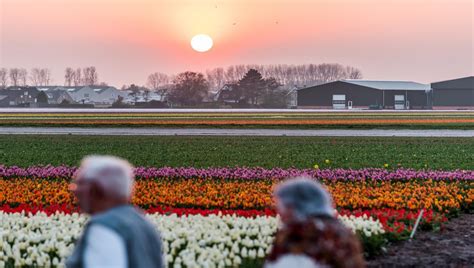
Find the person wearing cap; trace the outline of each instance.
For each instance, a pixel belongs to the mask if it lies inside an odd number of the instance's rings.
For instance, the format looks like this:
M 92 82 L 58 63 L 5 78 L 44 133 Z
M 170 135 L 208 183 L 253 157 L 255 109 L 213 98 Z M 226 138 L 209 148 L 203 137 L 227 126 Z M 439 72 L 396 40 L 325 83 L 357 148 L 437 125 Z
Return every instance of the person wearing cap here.
M 110 156 L 90 156 L 83 159 L 80 167 L 75 175 L 74 182 L 71 187 L 77 198 L 81 210 L 91 216 L 83 231 L 82 235 L 76 243 L 73 253 L 66 262 L 66 266 L 71 268 L 82 267 L 111 267 L 115 268 L 136 267 L 163 267 L 162 244 L 159 233 L 140 211 L 130 205 L 134 179 L 133 167 L 125 160 Z
M 274 193 L 277 211 L 281 218 L 282 226 L 277 232 L 271 251 L 268 256 L 264 268 L 270 268 L 295 267 L 302 268 L 331 267 L 365 267 L 361 245 L 355 234 L 336 218 L 330 195 L 320 184 L 308 178 L 295 178 L 282 183 L 276 189 Z

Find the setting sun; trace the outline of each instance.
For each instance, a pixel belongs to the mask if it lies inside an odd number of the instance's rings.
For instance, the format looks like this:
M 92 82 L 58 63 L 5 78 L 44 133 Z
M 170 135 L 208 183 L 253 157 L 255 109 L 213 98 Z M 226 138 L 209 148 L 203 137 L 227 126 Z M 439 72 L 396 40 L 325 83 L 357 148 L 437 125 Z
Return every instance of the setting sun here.
M 200 52 L 205 52 L 211 49 L 213 45 L 213 41 L 211 37 L 207 35 L 203 34 L 201 34 L 194 36 L 191 40 L 191 45 L 194 50 Z

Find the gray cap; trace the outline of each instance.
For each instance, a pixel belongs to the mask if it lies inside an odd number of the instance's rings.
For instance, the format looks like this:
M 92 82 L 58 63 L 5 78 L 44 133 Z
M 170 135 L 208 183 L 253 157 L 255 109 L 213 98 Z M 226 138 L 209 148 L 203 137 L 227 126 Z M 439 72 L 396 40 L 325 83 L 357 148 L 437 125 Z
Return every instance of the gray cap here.
M 320 183 L 305 177 L 299 177 L 287 180 L 279 185 L 275 191 L 275 195 L 285 207 L 293 209 L 296 219 L 296 220 L 303 221 L 312 216 L 323 216 L 334 217 L 334 209 L 332 205 L 332 200 L 329 193 L 322 187 Z

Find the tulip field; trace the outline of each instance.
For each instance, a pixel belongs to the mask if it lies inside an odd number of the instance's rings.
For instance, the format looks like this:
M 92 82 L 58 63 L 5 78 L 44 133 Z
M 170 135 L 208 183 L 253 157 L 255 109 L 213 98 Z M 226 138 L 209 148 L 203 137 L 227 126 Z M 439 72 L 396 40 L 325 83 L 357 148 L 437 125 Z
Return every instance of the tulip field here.
M 284 179 L 301 176 L 310 177 L 322 183 L 331 194 L 336 208 L 335 215 L 360 238 L 367 259 L 381 254 L 394 243 L 408 239 L 420 210 L 425 209 L 419 227 L 420 231 L 439 232 L 450 219 L 474 211 L 474 171 L 473 160 L 474 140 L 470 138 L 433 138 L 427 139 L 405 138 L 366 138 L 276 137 L 266 138 L 238 137 L 162 137 L 28 136 L 1 136 L 0 143 L 0 262 L 0 267 L 62 267 L 89 216 L 80 213 L 76 199 L 68 189 L 80 159 L 85 155 L 95 153 L 119 155 L 130 160 L 135 166 L 136 181 L 132 203 L 143 211 L 160 232 L 163 240 L 164 257 L 169 267 L 261 267 L 279 224 L 272 198 L 273 188 Z
M 474 111 L 470 110 L 460 111 L 432 111 L 428 110 L 416 111 L 393 111 L 387 110 L 379 111 L 357 110 L 347 111 L 321 110 L 260 110 L 244 109 L 240 110 L 218 109 L 189 110 L 183 109 L 72 109 L 26 109 L 10 110 L 0 110 L 0 126 L 45 126 L 62 127 L 67 126 L 86 127 L 196 127 L 229 128 L 241 127 L 250 128 L 304 128 L 308 129 L 329 128 L 377 128 L 452 129 L 474 129 Z
M 368 257 L 379 252 L 388 242 L 407 239 L 420 208 L 426 209 L 420 229 L 437 230 L 450 217 L 473 210 L 474 188 L 474 171 L 433 171 L 371 169 L 352 170 L 344 169 L 297 169 L 225 168 L 202 169 L 190 168 L 151 168 L 137 167 L 136 172 L 137 179 L 133 203 L 147 212 L 150 218 L 162 232 L 166 262 L 173 267 L 191 266 L 194 262 L 202 266 L 240 266 L 258 267 L 268 250 L 279 222 L 272 205 L 271 191 L 278 182 L 287 177 L 298 176 L 310 176 L 322 182 L 333 196 L 339 218 L 361 238 Z M 27 168 L 0 167 L 0 196 L 2 227 L 1 239 L 2 261 L 8 266 L 24 265 L 63 264 L 86 219 L 85 215 L 80 215 L 75 200 L 68 188 L 75 167 L 32 166 Z

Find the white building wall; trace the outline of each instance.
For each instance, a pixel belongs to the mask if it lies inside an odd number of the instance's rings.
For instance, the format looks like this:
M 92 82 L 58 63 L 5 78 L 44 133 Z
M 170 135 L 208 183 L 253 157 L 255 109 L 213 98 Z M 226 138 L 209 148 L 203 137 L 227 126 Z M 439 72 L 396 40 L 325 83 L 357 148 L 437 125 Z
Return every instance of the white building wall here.
M 112 87 L 111 87 L 101 91 L 95 91 L 94 99 L 93 101 L 94 103 L 105 104 L 112 104 L 117 100 L 120 95 L 124 98 L 128 95 L 126 92 L 118 90 Z
M 73 91 L 71 90 L 67 90 L 67 91 L 70 95 L 74 101 L 74 102 L 78 103 L 82 103 L 89 104 L 93 103 L 95 98 L 96 98 L 97 93 L 94 92 L 92 88 L 86 86 L 78 90 Z

